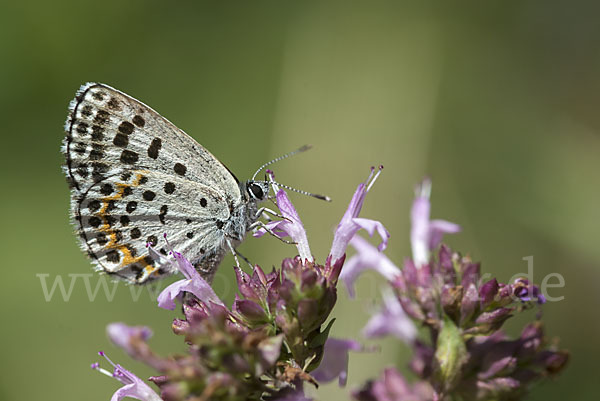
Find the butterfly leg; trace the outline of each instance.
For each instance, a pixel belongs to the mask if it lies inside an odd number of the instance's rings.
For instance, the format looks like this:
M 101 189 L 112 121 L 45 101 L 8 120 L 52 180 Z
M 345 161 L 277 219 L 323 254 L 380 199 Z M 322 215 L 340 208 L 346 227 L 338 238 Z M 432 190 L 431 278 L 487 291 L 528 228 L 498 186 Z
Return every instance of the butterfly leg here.
M 238 258 L 238 254 L 232 244 L 229 238 L 226 238 L 226 242 L 228 246 L 234 257 L 235 263 L 236 263 L 236 267 L 240 268 L 240 264 Z
M 248 227 L 248 231 L 260 228 L 264 229 L 266 232 L 283 242 L 287 244 L 290 244 L 295 245 L 298 243 L 291 241 L 282 238 L 270 229 L 264 222 L 260 221 L 256 221 Z
M 261 217 L 265 218 L 268 222 L 272 221 L 271 215 L 272 216 L 273 216 L 290 221 L 287 217 L 281 215 L 273 210 L 266 207 L 262 207 L 257 210 L 255 217 L 255 221 L 256 220 Z
M 250 267 L 252 270 L 254 267 L 254 265 L 249 261 L 250 260 L 238 251 L 236 249 L 235 251 L 239 257 L 243 259 Z

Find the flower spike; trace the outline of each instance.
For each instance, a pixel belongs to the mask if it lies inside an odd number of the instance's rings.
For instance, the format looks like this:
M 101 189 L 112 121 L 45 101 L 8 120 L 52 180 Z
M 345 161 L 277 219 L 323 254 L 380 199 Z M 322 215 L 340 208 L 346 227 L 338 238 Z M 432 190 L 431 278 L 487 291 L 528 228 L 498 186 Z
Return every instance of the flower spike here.
M 124 386 L 118 389 L 112 396 L 111 401 L 119 401 L 124 398 L 128 397 L 144 401 L 160 401 L 163 399 L 142 380 L 131 372 L 123 368 L 121 365 L 113 363 L 104 352 L 99 351 L 99 355 L 105 358 L 113 368 L 113 372 L 112 373 L 100 367 L 99 363 L 92 363 L 91 368 L 100 372 L 101 373 L 114 378 L 121 382 Z
M 431 206 L 430 201 L 431 187 L 431 183 L 430 179 L 424 179 L 417 189 L 411 212 L 411 242 L 414 264 L 418 268 L 429 262 L 430 252 L 440 244 L 443 234 L 450 233 L 457 233 L 461 229 L 459 225 L 443 220 L 436 220 L 430 221 L 430 210 Z
M 380 174 L 384 166 L 379 166 L 379 170 L 375 174 L 375 168 L 372 166 L 369 176 L 365 182 L 359 184 L 344 215 L 341 220 L 336 229 L 330 253 L 331 261 L 332 265 L 344 255 L 348 244 L 360 228 L 365 229 L 371 237 L 376 231 L 381 238 L 381 242 L 378 247 L 381 252 L 386 248 L 390 235 L 381 222 L 375 220 L 360 218 L 358 217 L 367 194 Z

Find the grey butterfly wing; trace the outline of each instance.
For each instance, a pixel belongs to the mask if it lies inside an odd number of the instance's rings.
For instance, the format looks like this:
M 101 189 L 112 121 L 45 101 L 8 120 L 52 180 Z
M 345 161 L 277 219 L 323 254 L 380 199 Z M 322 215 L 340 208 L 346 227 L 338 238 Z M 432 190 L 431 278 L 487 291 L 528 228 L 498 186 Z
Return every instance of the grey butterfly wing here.
M 106 85 L 94 83 L 89 83 L 82 86 L 70 106 L 70 114 L 65 127 L 67 134 L 64 144 L 64 152 L 66 156 L 66 173 L 72 181 L 74 189 L 80 191 L 90 184 L 90 179 L 83 172 L 86 168 L 91 175 L 96 171 L 95 178 L 91 177 L 94 182 L 116 169 L 129 168 L 144 169 L 172 174 L 213 187 L 225 189 L 227 201 L 239 200 L 240 194 L 237 178 L 207 150 L 173 124 L 149 107 L 135 99 Z
M 73 213 L 78 218 L 81 238 L 89 255 L 100 270 L 133 283 L 143 283 L 173 273 L 173 266 L 166 264 L 161 265 L 147 253 L 146 244 L 150 244 L 163 255 L 167 256 L 167 239 L 192 262 L 201 266 L 208 263 L 217 255 L 224 256 L 222 251 L 224 236 L 216 224 L 230 217 L 224 195 L 207 186 L 181 178 L 146 170 L 130 170 L 106 178 L 87 189 L 80 202 L 73 202 Z
M 222 258 L 223 238 L 216 221 L 226 221 L 232 208 L 242 202 L 237 180 L 213 155 L 167 120 L 144 104 L 103 84 L 85 84 L 80 90 L 71 105 L 66 127 L 67 134 L 63 146 L 66 159 L 65 172 L 72 188 L 72 214 L 84 248 L 100 270 L 135 283 L 142 283 L 171 273 L 149 256 L 145 248 L 147 241 L 164 250 L 163 233 L 180 250 L 186 252 L 186 256 L 200 264 Z

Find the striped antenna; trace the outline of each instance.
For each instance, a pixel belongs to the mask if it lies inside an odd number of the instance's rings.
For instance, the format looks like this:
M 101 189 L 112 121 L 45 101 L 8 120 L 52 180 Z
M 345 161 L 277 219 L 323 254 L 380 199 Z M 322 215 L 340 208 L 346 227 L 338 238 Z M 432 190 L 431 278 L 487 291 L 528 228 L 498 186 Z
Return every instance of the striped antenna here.
M 266 167 L 277 162 L 292 156 L 296 154 L 301 153 L 308 150 L 313 146 L 310 145 L 305 145 L 298 149 L 278 157 L 262 165 L 253 175 L 251 180 L 255 180 L 256 177 L 259 173 L 261 171 Z M 290 188 L 289 188 L 287 189 L 294 190 Z M 296 190 L 294 191 L 301 192 L 297 190 Z
M 272 180 L 271 179 L 268 183 L 293 191 L 304 195 L 312 197 L 329 202 L 331 202 L 331 198 L 330 197 L 318 194 L 311 193 L 306 191 L 297 189 L 280 183 Z

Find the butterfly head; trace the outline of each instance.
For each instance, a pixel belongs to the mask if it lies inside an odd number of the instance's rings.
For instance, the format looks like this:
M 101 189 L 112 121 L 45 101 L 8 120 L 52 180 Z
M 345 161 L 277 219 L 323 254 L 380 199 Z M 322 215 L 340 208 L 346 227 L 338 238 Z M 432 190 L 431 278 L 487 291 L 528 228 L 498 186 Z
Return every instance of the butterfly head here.
M 250 198 L 256 201 L 261 201 L 265 200 L 268 195 L 269 187 L 269 183 L 265 181 L 260 181 L 248 180 L 245 186 L 248 194 Z

